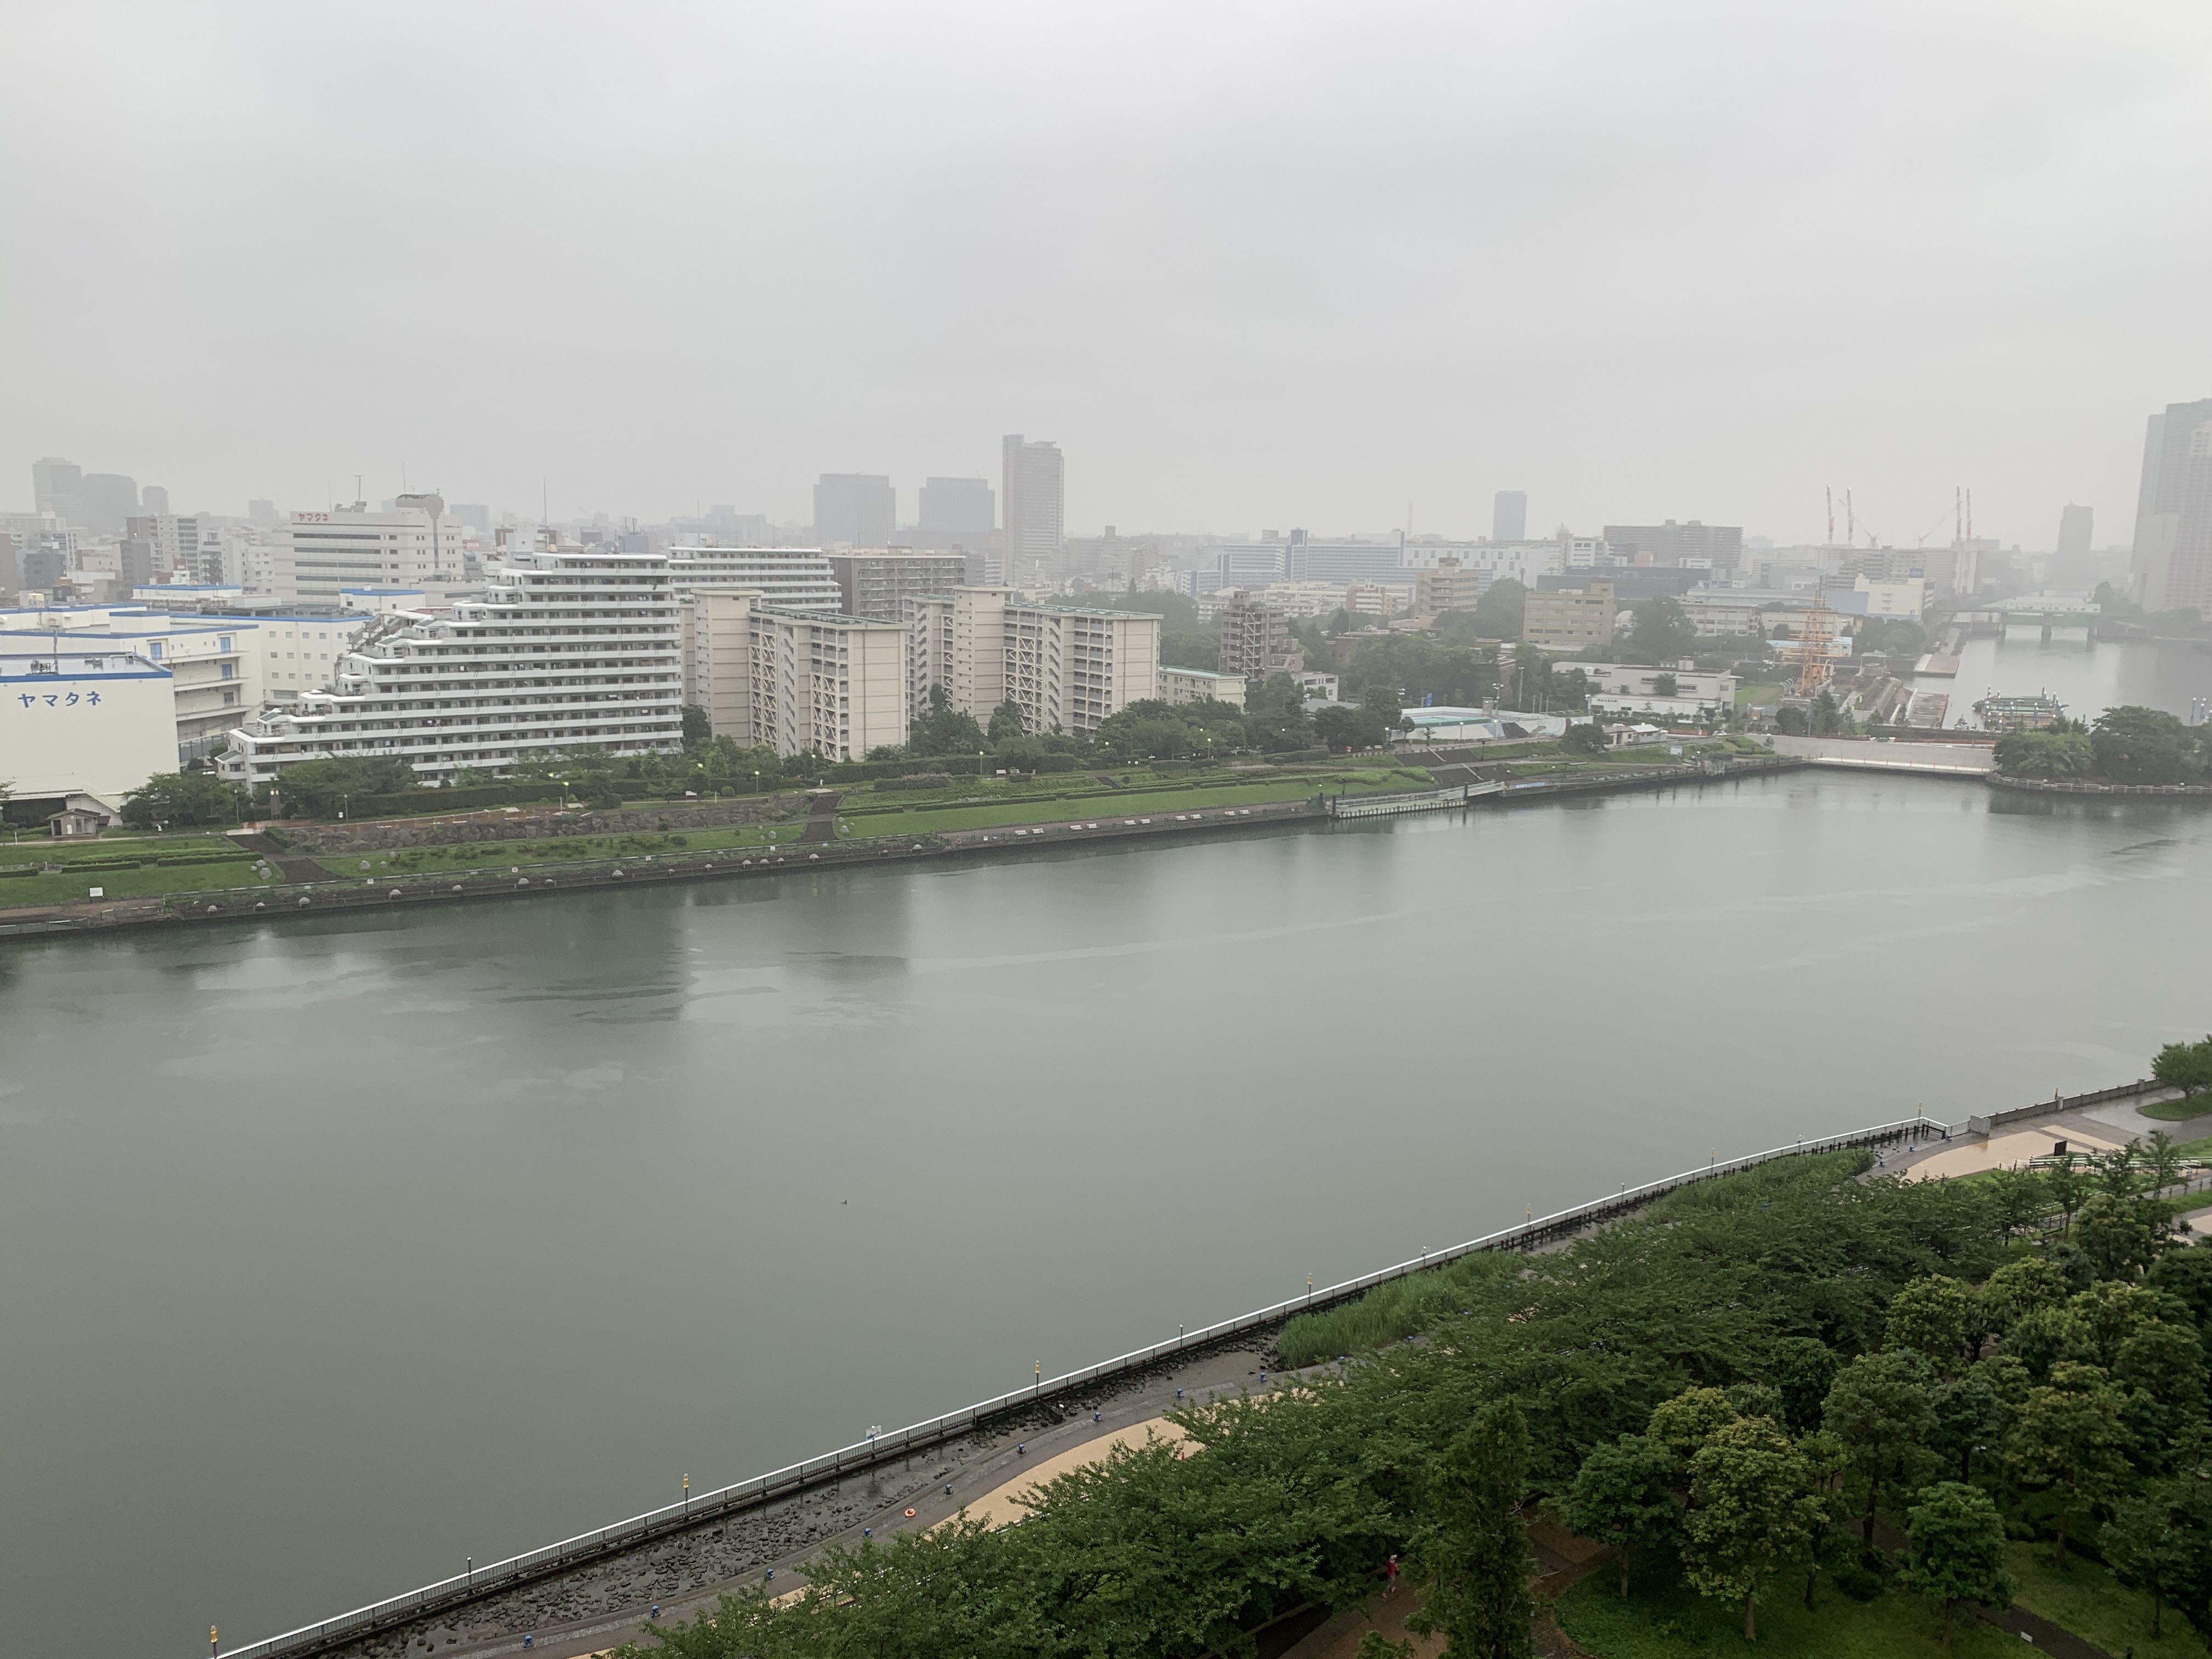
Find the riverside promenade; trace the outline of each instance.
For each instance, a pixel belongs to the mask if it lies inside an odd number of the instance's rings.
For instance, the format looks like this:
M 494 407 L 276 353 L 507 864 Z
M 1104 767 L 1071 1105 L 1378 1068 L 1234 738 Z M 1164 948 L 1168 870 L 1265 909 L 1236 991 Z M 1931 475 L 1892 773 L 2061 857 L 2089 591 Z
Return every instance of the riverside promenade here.
M 1707 1164 L 1601 1197 L 1218 1323 L 919 1424 L 679 1503 L 259 1642 L 227 1650 L 236 1659 L 393 1659 L 428 1650 L 460 1659 L 527 1650 L 568 1656 L 599 1651 L 647 1626 L 649 1608 L 697 1607 L 745 1584 L 781 1591 L 802 1561 L 829 1541 L 937 1524 L 973 1503 L 1003 1510 L 1034 1476 L 1024 1472 L 1105 1434 L 1138 1430 L 1170 1409 L 1272 1382 L 1268 1359 L 1281 1328 L 1300 1315 L 1354 1301 L 1376 1286 L 1476 1252 L 1545 1250 L 1615 1221 L 1680 1188 L 1798 1155 L 1845 1148 L 1910 1149 L 1949 1134 L 1945 1124 L 1919 1115 Z

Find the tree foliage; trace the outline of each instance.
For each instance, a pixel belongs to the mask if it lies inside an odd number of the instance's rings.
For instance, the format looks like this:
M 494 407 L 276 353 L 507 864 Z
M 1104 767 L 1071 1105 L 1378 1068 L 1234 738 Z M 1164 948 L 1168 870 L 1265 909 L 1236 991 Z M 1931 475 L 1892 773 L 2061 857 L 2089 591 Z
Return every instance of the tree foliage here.
M 2161 1048 L 2152 1063 L 2153 1079 L 2167 1087 L 2181 1089 L 2187 1097 L 2212 1089 L 2212 1034 L 2197 1042 L 2169 1043 Z
M 288 813 L 319 818 L 335 817 L 349 796 L 401 793 L 422 787 L 410 763 L 398 757 L 360 757 L 304 762 L 283 769 L 276 785 Z
M 1914 1280 L 1901 1288 L 1890 1307 L 1885 1340 L 1887 1347 L 1915 1349 L 1928 1358 L 1940 1372 L 1948 1374 L 1974 1358 L 1983 1334 L 1985 1316 L 1972 1288 L 1958 1279 L 1945 1275 L 1933 1275 Z
M 234 824 L 241 821 L 246 798 L 239 788 L 207 772 L 179 772 L 153 775 L 145 784 L 125 796 L 121 816 L 125 824 L 134 829 L 149 830 Z
M 2025 1487 L 2048 1492 L 2055 1501 L 2057 1558 L 2064 1565 L 2069 1532 L 2120 1497 L 2129 1474 L 2118 1394 L 2100 1368 L 2076 1362 L 2062 1361 L 2053 1364 L 2050 1383 L 2032 1389 L 2014 1419 L 2004 1452 L 2008 1473 Z
M 1639 601 L 1632 608 L 1634 621 L 1630 637 L 1631 647 L 1647 661 L 1666 661 L 1692 655 L 1698 640 L 1695 623 L 1679 599 L 1666 596 Z
M 2200 781 L 2205 770 L 2205 757 L 2196 735 L 2177 717 L 2164 711 L 2137 706 L 2124 706 L 2106 710 L 2092 725 L 2091 739 L 2098 773 L 2114 784 L 2156 785 L 2185 783 Z
M 1999 1608 L 2008 1606 L 2018 1586 L 2004 1564 L 2005 1528 L 2002 1516 L 1989 1494 L 1972 1486 L 1948 1480 L 1933 1484 L 1908 1513 L 1909 1553 L 1903 1577 L 1905 1583 L 1942 1611 L 1948 1626 L 1952 1604 L 1966 1600 Z
M 1701 1595 L 1741 1602 L 1745 1639 L 1755 1639 L 1755 1607 L 1759 1587 L 1778 1568 L 1807 1553 L 1825 1521 L 1825 1504 L 1814 1489 L 1813 1471 L 1798 1448 L 1768 1418 L 1741 1418 L 1715 1431 L 1690 1462 L 1691 1498 L 1684 1527 L 1683 1558 L 1688 1581 Z
M 1825 1402 L 1822 1425 L 1844 1448 L 1853 1472 L 1853 1485 L 1864 1492 L 1864 1538 L 1871 1545 L 1878 1501 L 1913 1487 L 1929 1456 L 1936 1423 L 1930 1394 L 1933 1375 L 1927 1358 L 1915 1351 L 1900 1349 L 1858 1356 L 1850 1366 L 1839 1371 Z
M 2033 780 L 2064 781 L 2087 779 L 2097 772 L 2096 757 L 2089 738 L 2081 733 L 2047 731 L 2003 733 L 1994 747 L 1994 759 L 2001 773 Z
M 1681 1462 L 1668 1446 L 1646 1437 L 1626 1435 L 1593 1449 L 1577 1473 L 1565 1508 L 1567 1522 L 1574 1533 L 1618 1550 L 1620 1594 L 1628 1596 L 1632 1553 L 1639 1546 L 1663 1546 L 1677 1537 L 1682 1505 L 1675 1490 Z
M 1414 1547 L 1415 1577 L 1425 1593 L 1425 1606 L 1406 1623 L 1417 1636 L 1441 1632 L 1446 1636 L 1445 1659 L 1526 1659 L 1532 1652 L 1532 1552 L 1516 1510 L 1526 1490 L 1529 1451 L 1528 1430 L 1516 1406 L 1505 1400 L 1486 1404 L 1434 1464 L 1423 1492 L 1424 1526 Z

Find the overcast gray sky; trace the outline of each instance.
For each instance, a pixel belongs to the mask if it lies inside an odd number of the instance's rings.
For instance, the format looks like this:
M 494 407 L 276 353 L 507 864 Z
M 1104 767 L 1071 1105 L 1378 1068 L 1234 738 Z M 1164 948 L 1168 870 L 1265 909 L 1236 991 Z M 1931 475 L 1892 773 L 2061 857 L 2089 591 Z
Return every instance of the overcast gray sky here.
M 179 509 L 319 506 L 362 471 L 371 497 L 436 483 L 453 499 L 555 512 L 665 514 L 716 501 L 805 520 L 820 471 L 890 472 L 907 517 L 923 475 L 997 472 L 1000 435 L 1016 429 L 1064 446 L 1071 528 L 1384 527 L 1482 532 L 1494 489 L 1526 489 L 1532 527 L 1698 516 L 1790 540 L 1820 537 L 1822 485 L 1854 488 L 1863 522 L 1893 542 L 1948 541 L 1953 485 L 1972 486 L 1981 532 L 2047 546 L 2068 499 L 2094 505 L 2100 544 L 2129 537 L 2143 416 L 2168 401 L 2211 395 L 2212 6 L 1930 0 L 1645 3 L 1113 5 L 49 4 L 0 8 L 0 220 L 8 228 L 0 273 L 0 506 L 27 506 L 37 455 L 167 484 Z

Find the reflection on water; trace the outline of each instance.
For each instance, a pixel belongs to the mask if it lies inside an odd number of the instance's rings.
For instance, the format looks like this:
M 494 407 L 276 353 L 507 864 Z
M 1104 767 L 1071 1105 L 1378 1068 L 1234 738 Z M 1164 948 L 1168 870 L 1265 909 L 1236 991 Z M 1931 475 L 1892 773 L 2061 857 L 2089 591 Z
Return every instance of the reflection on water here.
M 179 1653 L 210 1625 L 253 1636 L 617 1517 L 836 1443 L 1270 1300 L 1706 1158 L 1926 1109 L 1948 1119 L 2137 1074 L 2159 1042 L 2204 1030 L 2197 945 L 2212 922 L 2211 817 L 2191 806 L 2010 796 L 1955 781 L 1795 774 L 1740 785 L 1137 848 L 1060 849 L 994 862 L 805 875 L 729 887 L 571 896 L 402 918 L 291 920 L 230 931 L 28 945 L 0 957 L 0 1597 L 21 1651 L 64 1651 L 96 1606 L 106 1650 Z M 2094 667 L 2126 683 L 2130 652 L 2100 646 Z

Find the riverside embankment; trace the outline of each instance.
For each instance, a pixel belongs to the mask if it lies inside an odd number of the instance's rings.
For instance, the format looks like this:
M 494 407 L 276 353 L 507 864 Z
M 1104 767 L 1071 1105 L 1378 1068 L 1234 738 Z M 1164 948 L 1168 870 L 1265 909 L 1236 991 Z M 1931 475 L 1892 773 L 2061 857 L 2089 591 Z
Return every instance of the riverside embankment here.
M 245 887 L 0 908 L 0 940 L 133 928 L 247 921 L 280 916 L 417 910 L 457 903 L 698 882 L 750 880 L 824 869 L 996 855 L 1075 842 L 1176 840 L 1297 824 L 1331 825 L 1341 797 L 1318 791 L 1308 799 L 1119 813 L 888 835 L 838 836 L 836 793 L 817 791 L 810 819 L 772 818 L 789 825 L 790 840 L 774 845 L 659 852 L 463 870 L 342 874 L 324 866 L 362 852 L 434 845 L 431 826 L 400 830 L 378 826 L 313 826 L 285 832 L 284 851 L 267 854 L 284 877 L 323 867 L 327 878 L 284 879 Z M 1347 798 L 1388 803 L 1385 811 L 1424 811 L 1523 805 L 1565 797 L 1706 786 L 1788 771 L 1802 761 L 1714 759 L 1698 763 L 1501 781 L 1477 793 L 1465 786 Z M 769 822 L 773 814 L 709 802 L 654 814 L 658 827 Z M 574 839 L 619 832 L 625 815 L 584 816 L 558 833 Z M 466 843 L 489 842 L 500 826 L 495 819 L 464 823 Z M 1116 802 L 1107 795 L 1094 805 L 1110 809 Z
M 1352 1302 L 1375 1288 L 1478 1252 L 1540 1250 L 1632 1213 L 1672 1192 L 1786 1158 L 1846 1148 L 1886 1149 L 1951 1139 L 1946 1124 L 1918 1115 L 1707 1164 L 1601 1197 L 1156 1344 L 899 1430 L 873 1432 L 863 1442 L 637 1516 L 233 1650 L 234 1659 L 398 1659 L 418 1643 L 469 1659 L 542 1648 L 550 1659 L 593 1652 L 611 1633 L 636 1632 L 654 1607 L 669 1619 L 694 1611 L 726 1590 L 797 1565 L 824 1542 L 937 1525 L 1066 1449 L 1154 1419 L 1177 1405 L 1268 1384 L 1273 1341 L 1291 1319 Z

